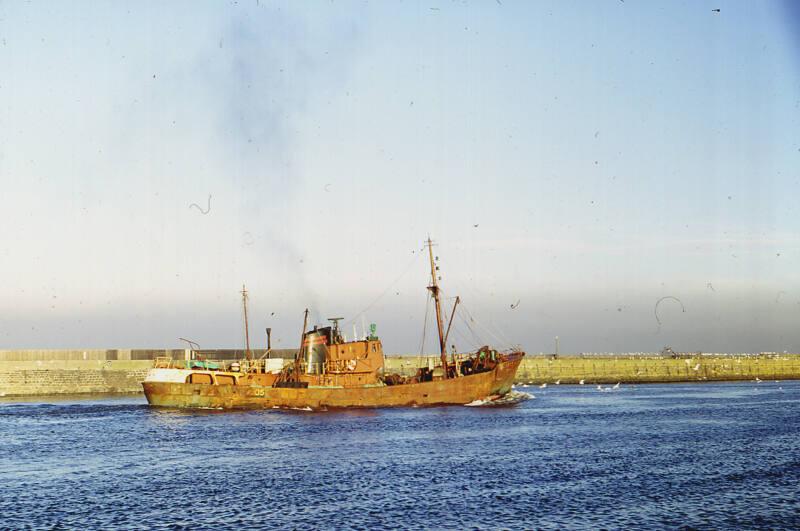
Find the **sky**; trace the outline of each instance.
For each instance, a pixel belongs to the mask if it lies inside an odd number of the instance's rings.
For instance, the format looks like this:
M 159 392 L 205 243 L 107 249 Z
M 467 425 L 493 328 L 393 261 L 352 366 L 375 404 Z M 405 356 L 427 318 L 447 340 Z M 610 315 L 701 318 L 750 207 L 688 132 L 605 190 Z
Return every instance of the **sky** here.
M 437 341 L 426 286 L 431 275 L 422 244 L 429 234 L 434 241 L 448 318 L 456 294 L 462 298 L 449 341 L 463 351 L 483 344 L 552 353 L 558 335 L 560 353 L 657 351 L 667 345 L 681 352 L 800 351 L 800 10 L 790 1 L 439 1 L 37 2 L 0 2 L 0 348 L 175 348 L 184 336 L 209 349 L 243 346 L 241 288 L 247 284 L 252 343 L 263 347 L 265 327 L 272 327 L 274 347 L 297 346 L 306 307 L 314 325 L 341 316 L 348 337 L 375 322 L 387 353 L 435 352 Z

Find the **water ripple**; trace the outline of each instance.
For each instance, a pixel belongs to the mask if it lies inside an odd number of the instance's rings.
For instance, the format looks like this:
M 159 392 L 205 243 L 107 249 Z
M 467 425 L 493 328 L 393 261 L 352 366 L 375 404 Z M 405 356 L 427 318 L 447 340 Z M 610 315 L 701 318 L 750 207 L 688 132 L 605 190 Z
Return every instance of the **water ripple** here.
M 231 412 L 157 410 L 148 408 L 140 397 L 43 403 L 0 402 L 0 528 L 157 529 L 327 528 L 344 529 L 661 528 L 797 528 L 800 524 L 797 487 L 800 476 L 800 420 L 796 412 L 800 398 L 800 383 L 743 384 L 624 386 L 616 393 L 600 393 L 588 386 L 561 386 L 535 390 L 536 398 L 508 408 L 447 408 L 322 412 L 259 411 Z

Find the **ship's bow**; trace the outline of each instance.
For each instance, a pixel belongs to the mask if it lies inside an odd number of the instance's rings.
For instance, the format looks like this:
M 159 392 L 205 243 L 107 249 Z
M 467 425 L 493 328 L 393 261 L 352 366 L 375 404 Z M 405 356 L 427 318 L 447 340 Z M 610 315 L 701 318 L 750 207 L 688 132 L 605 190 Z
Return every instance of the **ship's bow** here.
M 525 354 L 522 352 L 513 352 L 504 356 L 504 357 L 495 369 L 495 379 L 492 394 L 500 395 L 504 395 L 510 392 L 518 369 Z

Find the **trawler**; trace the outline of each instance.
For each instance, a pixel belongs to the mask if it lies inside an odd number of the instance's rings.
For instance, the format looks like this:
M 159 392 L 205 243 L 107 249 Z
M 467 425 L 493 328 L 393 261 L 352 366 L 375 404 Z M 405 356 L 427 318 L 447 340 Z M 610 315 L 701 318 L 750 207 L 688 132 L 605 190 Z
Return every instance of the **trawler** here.
M 246 292 L 243 288 L 245 330 L 248 344 L 245 359 L 230 363 L 201 360 L 185 360 L 157 359 L 142 385 L 149 405 L 180 408 L 244 409 L 285 408 L 300 409 L 367 408 L 451 405 L 462 405 L 499 399 L 510 392 L 516 371 L 525 353 L 517 348 L 501 351 L 485 346 L 468 353 L 447 352 L 447 340 L 459 300 L 457 296 L 446 331 L 444 326 L 439 283 L 431 242 L 429 237 L 427 243 L 430 261 L 431 281 L 428 287 L 435 308 L 440 356 L 438 364 L 419 367 L 413 375 L 386 374 L 382 344 L 373 324 L 368 335 L 347 341 L 338 325 L 341 318 L 333 318 L 329 326 L 308 328 L 308 309 L 304 318 L 301 346 L 293 360 L 278 369 L 267 359 L 254 359 L 250 354 L 247 320 Z

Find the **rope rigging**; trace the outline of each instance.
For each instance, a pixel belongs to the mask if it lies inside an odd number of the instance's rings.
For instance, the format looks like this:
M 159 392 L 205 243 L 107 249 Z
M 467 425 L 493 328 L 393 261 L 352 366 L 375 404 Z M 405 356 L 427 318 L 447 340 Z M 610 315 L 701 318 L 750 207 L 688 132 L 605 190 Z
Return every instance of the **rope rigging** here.
M 367 312 L 389 292 L 408 272 L 422 253 L 416 251 L 414 257 L 408 263 L 398 277 L 377 297 L 366 307 L 355 315 L 344 324 L 348 325 L 354 323 L 356 319 Z
M 473 351 L 488 343 L 485 338 L 489 338 L 499 346 L 506 347 L 511 346 L 501 331 L 493 326 L 493 323 L 485 324 L 476 319 L 461 299 L 453 318 L 452 332 L 457 338 L 460 345 L 467 348 L 459 351 Z M 420 363 L 425 350 L 425 342 L 427 335 L 427 329 L 430 318 L 430 308 L 431 298 L 427 296 L 427 301 L 423 332 L 419 351 Z M 443 317 L 446 321 L 450 317 L 448 308 L 443 308 Z M 456 297 L 446 297 L 442 289 L 443 300 L 454 301 Z M 463 308 L 463 312 L 458 310 Z
M 430 299 L 426 296 L 426 307 L 424 323 L 422 336 L 420 344 L 420 357 L 423 355 L 428 323 L 430 310 Z
M 509 346 L 513 345 L 507 337 L 505 333 L 490 320 L 484 322 L 480 322 L 474 318 L 465 306 L 465 310 L 474 324 L 478 326 L 491 337 L 502 345 Z M 489 296 L 480 290 L 473 284 L 463 284 L 456 278 L 450 280 L 460 292 L 468 292 L 472 294 L 472 300 L 484 300 Z
M 467 315 L 472 323 L 479 327 L 486 333 L 495 341 L 497 341 L 499 345 L 510 346 L 510 342 L 502 337 L 499 337 L 505 335 L 497 329 L 497 334 L 490 329 L 474 318 L 472 314 L 466 306 L 464 306 L 464 310 Z

